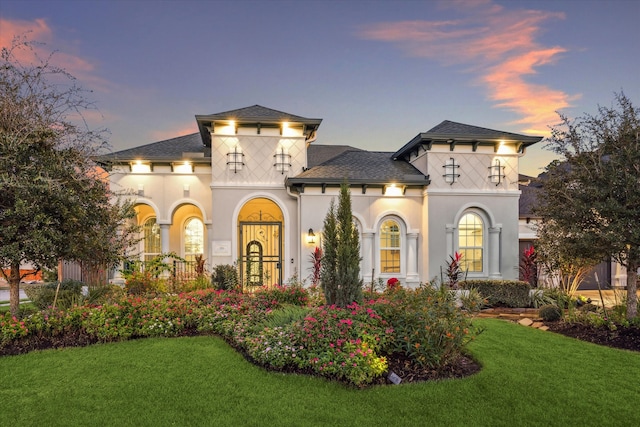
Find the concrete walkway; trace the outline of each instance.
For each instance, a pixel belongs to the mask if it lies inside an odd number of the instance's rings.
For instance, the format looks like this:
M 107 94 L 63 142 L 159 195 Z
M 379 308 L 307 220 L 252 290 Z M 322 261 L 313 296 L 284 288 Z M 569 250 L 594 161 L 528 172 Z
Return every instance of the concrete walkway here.
M 627 291 L 624 289 L 617 289 L 613 290 L 602 290 L 602 298 L 606 307 L 612 307 L 616 305 L 623 304 L 623 301 L 626 297 Z M 596 290 L 587 290 L 583 291 L 578 291 L 577 295 L 586 297 L 591 299 L 593 304 L 602 305 L 602 303 L 599 292 Z M 638 293 L 640 299 L 640 289 Z
M 9 303 L 1 303 L 3 301 L 9 301 L 10 297 L 10 293 L 8 287 L 1 287 L 0 289 L 0 306 L 7 305 L 9 305 Z M 23 289 L 20 289 L 19 293 L 19 297 L 20 299 L 24 299 L 28 298 Z

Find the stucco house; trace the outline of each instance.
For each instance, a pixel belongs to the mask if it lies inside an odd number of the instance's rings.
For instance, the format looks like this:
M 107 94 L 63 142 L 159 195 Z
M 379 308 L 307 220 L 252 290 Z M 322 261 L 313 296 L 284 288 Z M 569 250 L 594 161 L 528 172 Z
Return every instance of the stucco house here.
M 310 274 L 311 262 L 310 255 L 322 242 L 322 226 L 331 200 L 337 197 L 341 182 L 350 184 L 353 215 L 360 234 L 362 279 L 366 282 L 395 277 L 411 287 L 439 276 L 450 255 L 461 251 L 470 278 L 518 279 L 519 208 L 518 163 L 528 147 L 543 139 L 448 121 L 444 121 L 426 132 L 419 133 L 410 141 L 388 142 L 397 151 L 375 152 L 349 146 L 318 145 L 316 139 L 322 119 L 303 117 L 255 105 L 220 113 L 195 116 L 199 132 L 116 152 L 100 159 L 111 166 L 111 188 L 130 191 L 135 199 L 138 223 L 143 226 L 143 239 L 137 252 L 143 261 L 170 250 L 190 261 L 201 253 L 209 266 L 238 263 L 242 281 L 247 286 L 285 282 L 294 275 L 304 280 Z

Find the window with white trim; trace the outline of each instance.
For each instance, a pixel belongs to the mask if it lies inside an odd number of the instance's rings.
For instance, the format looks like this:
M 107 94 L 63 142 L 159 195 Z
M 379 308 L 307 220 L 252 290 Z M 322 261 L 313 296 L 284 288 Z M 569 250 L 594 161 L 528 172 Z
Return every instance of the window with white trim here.
M 198 218 L 194 218 L 187 219 L 184 229 L 184 258 L 188 261 L 195 261 L 196 255 L 202 255 L 204 252 L 204 226 L 202 221 Z
M 483 272 L 485 238 L 484 223 L 481 217 L 477 213 L 468 212 L 463 215 L 458 224 L 458 250 L 462 255 L 461 267 L 463 271 L 467 271 L 471 273 Z
M 382 274 L 395 273 L 401 273 L 401 229 L 399 223 L 392 219 L 387 219 L 381 224 L 380 231 L 380 246 L 379 250 L 380 256 L 380 270 Z

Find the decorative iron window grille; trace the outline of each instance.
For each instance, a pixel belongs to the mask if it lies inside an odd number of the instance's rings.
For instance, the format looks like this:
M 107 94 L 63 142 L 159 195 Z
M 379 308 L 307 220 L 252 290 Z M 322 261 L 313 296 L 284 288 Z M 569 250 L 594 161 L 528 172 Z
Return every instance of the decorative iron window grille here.
M 442 176 L 445 178 L 445 182 L 449 183 L 451 186 L 456 180 L 461 175 L 457 173 L 457 169 L 461 166 L 456 163 L 454 158 L 450 158 L 443 166 L 445 170 L 445 174 Z
M 489 177 L 491 183 L 494 183 L 497 187 L 505 177 L 504 171 L 506 166 L 502 166 L 499 159 L 495 159 L 494 164 L 488 168 L 490 173 Z
M 291 166 L 291 156 L 285 147 L 280 146 L 274 156 L 275 161 L 274 165 L 277 171 L 283 173 L 288 171 Z
M 234 146 L 232 150 L 227 154 L 227 165 L 229 166 L 229 170 L 231 170 L 235 173 L 240 170 L 241 170 L 244 164 L 243 159 L 244 155 L 240 146 Z

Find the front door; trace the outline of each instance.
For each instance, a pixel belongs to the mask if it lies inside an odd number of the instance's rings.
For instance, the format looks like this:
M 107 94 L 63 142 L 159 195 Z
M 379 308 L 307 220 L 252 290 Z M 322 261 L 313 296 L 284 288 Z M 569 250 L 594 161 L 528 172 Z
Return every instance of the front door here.
M 281 257 L 282 239 L 282 222 L 239 222 L 240 273 L 243 286 L 250 288 L 265 285 L 282 284 L 282 261 Z

